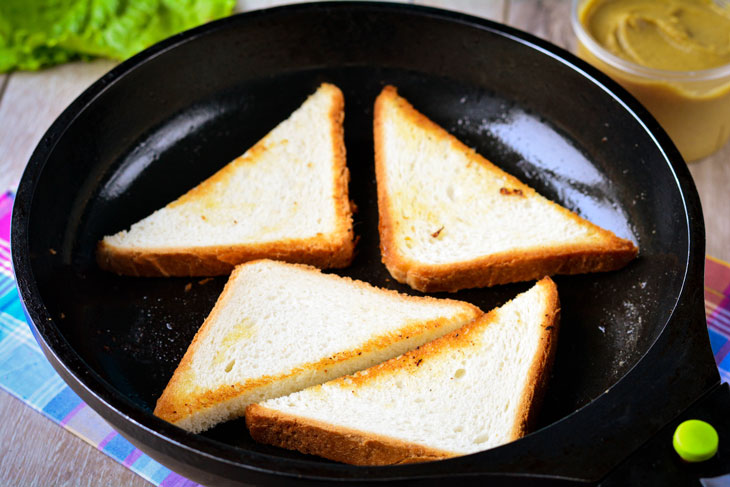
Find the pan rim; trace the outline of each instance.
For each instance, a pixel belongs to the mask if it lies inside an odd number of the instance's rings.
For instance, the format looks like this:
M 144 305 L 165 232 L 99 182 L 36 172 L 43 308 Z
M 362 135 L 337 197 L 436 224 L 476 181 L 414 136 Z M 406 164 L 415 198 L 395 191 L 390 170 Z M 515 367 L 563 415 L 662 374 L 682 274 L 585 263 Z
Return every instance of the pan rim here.
M 352 8 L 368 10 L 394 10 L 429 16 L 498 34 L 537 50 L 578 72 L 619 102 L 638 121 L 660 149 L 683 197 L 688 243 L 687 263 L 676 300 L 667 320 L 653 342 L 625 375 L 617 379 L 616 384 L 627 379 L 664 333 L 679 304 L 687 295 L 687 275 L 699 265 L 694 255 L 704 254 L 704 230 L 698 196 L 686 165 L 667 135 L 645 109 L 612 80 L 566 51 L 531 35 L 489 20 L 429 7 L 375 2 L 333 2 L 289 5 L 235 15 L 176 35 L 123 62 L 94 83 L 70 104 L 45 133 L 32 155 L 18 187 L 12 219 L 12 261 L 24 309 L 29 319 L 34 336 L 55 367 L 61 367 L 75 380 L 76 384 L 116 414 L 150 434 L 197 454 L 211 456 L 217 461 L 259 472 L 300 477 L 293 469 L 314 467 L 325 470 L 334 476 L 307 476 L 312 480 L 337 480 L 360 479 L 360 475 L 337 477 L 338 473 L 352 472 L 353 467 L 306 460 L 287 459 L 249 451 L 208 438 L 190 434 L 155 417 L 131 402 L 90 368 L 66 340 L 43 303 L 34 276 L 27 231 L 35 189 L 34 183 L 41 175 L 49 156 L 67 129 L 81 113 L 108 89 L 140 65 L 203 35 L 263 16 L 291 14 L 312 9 L 327 9 Z M 415 478 L 425 475 L 421 466 L 371 467 L 360 471 L 372 475 L 377 470 L 378 474 L 368 478 L 382 480 L 395 480 L 406 477 Z M 252 462 L 263 460 L 278 464 L 276 469 L 270 470 L 241 462 L 242 455 Z M 548 427 L 562 422 L 601 400 L 603 394 Z M 225 457 L 209 454 L 203 447 L 231 450 Z M 292 468 L 282 472 L 281 463 L 291 464 Z M 74 360 L 69 364 L 61 358 L 70 355 Z M 79 374 L 78 366 L 86 366 L 85 374 Z M 61 350 L 52 347 L 51 342 L 60 344 Z M 701 229 L 701 235 L 691 231 Z M 483 455 L 483 451 L 469 456 Z

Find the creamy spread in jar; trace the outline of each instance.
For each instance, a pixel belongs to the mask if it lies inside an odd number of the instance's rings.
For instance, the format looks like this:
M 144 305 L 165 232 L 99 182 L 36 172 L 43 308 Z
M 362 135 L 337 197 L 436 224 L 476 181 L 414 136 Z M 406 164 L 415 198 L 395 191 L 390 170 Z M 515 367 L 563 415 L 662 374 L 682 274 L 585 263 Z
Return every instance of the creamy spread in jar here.
M 618 0 L 606 1 L 594 0 L 586 5 L 581 13 L 581 21 L 590 35 L 594 37 L 601 45 L 619 57 L 646 67 L 666 70 L 687 71 L 702 70 L 730 64 L 730 13 L 710 0 Z
M 574 26 L 579 39 L 579 55 L 612 77 L 638 98 L 652 113 L 669 134 L 686 160 L 696 160 L 718 150 L 730 137 L 730 7 L 725 8 L 710 0 L 578 0 L 574 15 Z

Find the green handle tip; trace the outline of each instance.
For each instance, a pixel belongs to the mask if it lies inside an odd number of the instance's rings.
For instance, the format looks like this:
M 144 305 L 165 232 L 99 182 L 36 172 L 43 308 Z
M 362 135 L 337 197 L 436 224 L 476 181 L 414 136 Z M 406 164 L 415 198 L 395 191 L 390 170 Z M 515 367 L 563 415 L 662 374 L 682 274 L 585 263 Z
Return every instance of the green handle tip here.
M 682 422 L 675 431 L 673 438 L 673 445 L 675 450 L 684 461 L 691 462 L 700 462 L 708 460 L 714 456 L 718 449 L 719 438 L 717 432 L 711 424 L 700 420 L 693 419 Z

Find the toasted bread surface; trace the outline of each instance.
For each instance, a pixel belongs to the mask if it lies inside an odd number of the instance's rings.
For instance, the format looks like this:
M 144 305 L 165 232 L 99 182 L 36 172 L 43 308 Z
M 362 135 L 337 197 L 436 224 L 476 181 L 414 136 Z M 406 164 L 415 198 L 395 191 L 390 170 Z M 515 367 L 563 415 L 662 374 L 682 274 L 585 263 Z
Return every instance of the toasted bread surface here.
M 349 172 L 347 168 L 343 133 L 344 97 L 336 86 L 324 83 L 289 117 L 242 155 L 176 200 L 136 223 L 128 230 L 104 238 L 97 246 L 97 261 L 101 268 L 121 274 L 143 276 L 196 276 L 228 274 L 238 263 L 261 258 L 271 258 L 329 268 L 345 267 L 351 263 L 354 249 L 351 208 L 348 193 Z
M 559 326 L 559 300 L 556 285 L 545 277 L 532 288 L 511 301 L 457 330 L 393 359 L 357 373 L 247 408 L 246 421 L 253 438 L 258 441 L 357 465 L 379 465 L 425 461 L 472 453 L 494 447 L 521 437 L 530 429 L 542 399 L 555 353 Z
M 391 465 L 426 462 L 453 457 L 454 453 L 399 440 L 388 436 L 365 432 L 335 425 L 314 419 L 290 414 L 284 414 L 277 410 L 268 408 L 259 404 L 251 404 L 246 410 L 247 423 L 251 434 L 256 441 L 323 457 L 340 462 L 358 465 Z
M 420 113 L 388 85 L 376 99 L 374 115 L 374 146 L 378 198 L 380 243 L 383 262 L 395 279 L 423 292 L 448 291 L 535 279 L 548 275 L 608 271 L 622 267 L 637 255 L 638 249 L 631 241 L 617 236 L 536 193 L 533 189 L 500 169 Z
M 203 431 L 222 421 L 241 416 L 248 404 L 283 395 L 365 368 L 393 357 L 457 328 L 481 315 L 479 308 L 460 301 L 407 296 L 373 287 L 365 283 L 321 272 L 312 267 L 269 260 L 259 260 L 240 265 L 235 269 L 213 309 L 197 333 L 158 401 L 154 414 L 192 432 Z

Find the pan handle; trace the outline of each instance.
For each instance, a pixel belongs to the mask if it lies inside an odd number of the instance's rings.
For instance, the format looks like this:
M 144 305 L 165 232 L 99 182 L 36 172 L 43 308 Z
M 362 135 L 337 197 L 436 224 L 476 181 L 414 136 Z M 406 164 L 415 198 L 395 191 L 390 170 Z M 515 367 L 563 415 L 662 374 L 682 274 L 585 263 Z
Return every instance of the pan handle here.
M 726 382 L 715 387 L 657 433 L 599 483 L 601 487 L 636 485 L 688 486 L 718 485 L 719 477 L 730 474 L 730 386 Z M 676 428 L 684 421 L 690 419 L 700 419 L 712 425 L 719 435 L 718 451 L 711 459 L 701 462 L 689 463 L 681 459 L 674 449 L 672 440 Z M 645 411 L 649 416 L 652 411 Z M 720 485 L 730 485 L 729 482 Z

